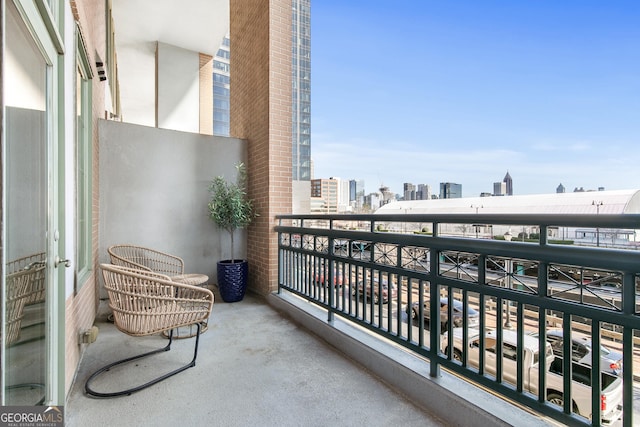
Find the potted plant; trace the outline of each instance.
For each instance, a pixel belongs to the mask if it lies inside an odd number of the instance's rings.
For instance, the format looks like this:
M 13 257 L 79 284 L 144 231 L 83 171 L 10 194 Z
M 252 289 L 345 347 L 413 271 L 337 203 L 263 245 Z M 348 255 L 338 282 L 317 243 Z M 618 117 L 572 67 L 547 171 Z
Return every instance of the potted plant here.
M 237 179 L 235 183 L 227 181 L 223 176 L 216 176 L 209 185 L 210 199 L 208 207 L 210 217 L 217 226 L 228 231 L 231 239 L 231 258 L 222 260 L 217 263 L 217 270 L 218 286 L 222 299 L 226 302 L 234 302 L 242 300 L 246 292 L 248 269 L 248 260 L 235 258 L 234 235 L 236 230 L 248 227 L 256 215 L 253 208 L 253 201 L 248 198 L 246 191 L 247 172 L 244 163 L 238 163 L 236 167 L 237 173 Z

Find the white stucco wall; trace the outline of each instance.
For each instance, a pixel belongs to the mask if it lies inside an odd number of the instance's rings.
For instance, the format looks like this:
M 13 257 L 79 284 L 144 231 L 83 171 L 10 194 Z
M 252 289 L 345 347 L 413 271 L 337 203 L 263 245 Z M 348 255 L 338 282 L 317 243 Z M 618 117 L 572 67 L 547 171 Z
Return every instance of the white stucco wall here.
M 108 262 L 107 248 L 114 244 L 133 244 L 152 248 L 177 255 L 184 259 L 186 272 L 208 274 L 215 284 L 216 262 L 229 254 L 229 233 L 218 229 L 208 216 L 207 206 L 209 199 L 208 185 L 214 177 L 220 175 L 233 180 L 236 176 L 235 164 L 239 161 L 247 161 L 247 146 L 245 141 L 233 138 L 210 136 L 101 120 L 99 124 L 100 144 L 100 212 L 99 235 L 99 262 Z M 238 255 L 246 254 L 246 230 L 238 230 L 235 240 L 236 251 Z
M 158 128 L 171 129 L 189 132 L 199 132 L 199 53 L 162 43 L 158 43 L 158 52 L 157 56 L 158 66 L 157 97 L 158 107 Z
M 155 88 L 156 84 L 155 67 L 155 60 L 156 42 L 151 42 L 118 46 L 118 74 L 128 77 L 120 79 L 120 95 L 123 108 L 122 115 L 122 120 L 131 123 L 148 126 L 155 126 Z

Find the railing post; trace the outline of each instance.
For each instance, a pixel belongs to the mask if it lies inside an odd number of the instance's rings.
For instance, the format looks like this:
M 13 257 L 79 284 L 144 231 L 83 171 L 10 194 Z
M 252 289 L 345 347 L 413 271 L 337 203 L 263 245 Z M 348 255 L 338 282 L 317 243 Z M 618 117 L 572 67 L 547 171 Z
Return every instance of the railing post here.
M 633 351 L 623 351 L 623 408 L 633 408 L 634 395 L 632 366 L 634 366 L 633 359 Z M 635 274 L 626 271 L 623 276 L 622 300 L 623 304 L 623 314 L 631 316 L 635 314 L 636 294 Z M 624 326 L 622 340 L 624 349 L 634 349 L 634 329 Z M 633 425 L 633 410 L 623 410 L 623 425 L 628 426 Z
M 283 282 L 284 267 L 283 264 L 283 258 L 282 254 L 283 250 L 281 247 L 282 239 L 282 233 L 278 231 L 277 235 L 278 243 L 278 289 L 277 293 L 280 295 Z M 282 221 L 280 218 L 279 223 L 281 226 Z
M 325 277 L 327 279 L 324 284 L 325 292 L 328 292 L 329 295 L 328 302 L 329 307 L 328 312 L 328 322 L 332 322 L 334 318 L 334 311 L 333 313 L 334 303 L 335 279 L 334 274 L 335 262 L 333 258 L 334 254 L 334 238 L 330 235 L 328 239 L 328 271 Z M 329 219 L 329 231 L 333 230 L 333 219 Z
M 538 317 L 539 321 L 538 323 L 539 339 L 538 343 L 539 347 L 539 354 L 542 355 L 546 353 L 546 343 L 547 313 L 544 307 L 539 308 Z M 544 262 L 540 262 L 538 268 L 538 297 L 545 298 L 547 294 L 548 263 Z M 546 357 L 539 357 L 539 372 L 547 372 L 548 368 L 547 364 Z M 538 390 L 546 390 L 546 375 L 538 375 Z M 546 393 L 538 393 L 538 402 L 543 403 L 546 399 Z
M 541 225 L 539 229 L 539 244 L 542 245 L 547 245 L 548 241 L 548 226 L 546 225 Z
M 430 262 L 431 268 L 432 279 L 429 286 L 430 299 L 429 303 L 430 309 L 429 317 L 430 333 L 429 331 L 430 339 L 429 349 L 431 354 L 430 373 L 431 378 L 440 376 L 440 367 L 438 361 L 438 355 L 440 351 L 440 337 L 439 333 L 440 329 L 439 285 L 438 275 L 440 270 L 439 263 L 440 251 L 432 249 L 430 253 L 431 258 Z M 420 311 L 420 317 L 423 317 L 421 309 Z M 434 236 L 436 232 L 434 225 Z M 451 355 L 453 350 L 451 344 Z

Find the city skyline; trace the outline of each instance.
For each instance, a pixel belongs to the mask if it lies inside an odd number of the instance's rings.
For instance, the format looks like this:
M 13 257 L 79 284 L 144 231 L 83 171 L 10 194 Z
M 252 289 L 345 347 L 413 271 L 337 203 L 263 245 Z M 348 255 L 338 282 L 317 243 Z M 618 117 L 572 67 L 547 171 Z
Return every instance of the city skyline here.
M 640 60 L 636 53 L 640 43 L 640 4 L 629 1 L 602 2 L 588 1 L 545 2 L 459 1 L 454 9 L 446 2 L 372 2 L 327 0 L 312 3 L 312 121 L 312 155 L 315 178 L 335 176 L 365 181 L 366 194 L 376 191 L 382 185 L 401 195 L 404 182 L 422 183 L 437 188 L 441 182 L 461 183 L 465 198 L 493 191 L 493 183 L 499 181 L 507 169 L 514 178 L 514 194 L 554 193 L 561 183 L 566 189 L 607 190 L 640 188 L 640 176 L 635 165 L 640 157 L 640 122 L 635 117 L 640 109 Z

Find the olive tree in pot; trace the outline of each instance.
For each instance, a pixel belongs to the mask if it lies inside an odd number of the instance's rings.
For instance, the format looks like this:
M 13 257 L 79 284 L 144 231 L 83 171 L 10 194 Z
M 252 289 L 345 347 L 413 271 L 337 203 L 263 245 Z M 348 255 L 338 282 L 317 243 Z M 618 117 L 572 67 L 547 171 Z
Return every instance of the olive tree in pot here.
M 234 235 L 237 229 L 246 228 L 256 216 L 253 207 L 253 201 L 249 199 L 246 190 L 247 173 L 246 166 L 240 162 L 236 165 L 237 175 L 236 183 L 230 182 L 221 176 L 215 177 L 209 185 L 210 201 L 208 205 L 209 215 L 217 226 L 228 231 L 231 239 L 231 258 L 219 261 L 217 265 L 217 272 L 218 286 L 222 299 L 226 302 L 234 302 L 242 300 L 246 292 L 248 271 L 248 260 L 235 258 Z

